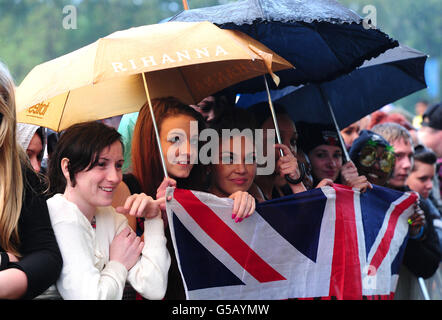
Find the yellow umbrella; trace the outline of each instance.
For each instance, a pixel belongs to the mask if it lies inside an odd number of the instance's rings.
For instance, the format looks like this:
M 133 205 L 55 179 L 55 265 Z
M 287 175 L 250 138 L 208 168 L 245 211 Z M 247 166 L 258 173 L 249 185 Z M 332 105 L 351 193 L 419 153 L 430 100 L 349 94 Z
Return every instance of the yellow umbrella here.
M 60 131 L 75 123 L 106 118 L 131 112 L 138 111 L 147 99 L 169 96 L 173 96 L 188 104 L 196 104 L 204 98 L 235 83 L 269 73 L 277 83 L 277 76 L 272 72 L 294 67 L 290 63 L 259 42 L 238 31 L 221 29 L 209 22 L 170 22 L 161 24 L 144 26 L 116 32 L 93 43 L 63 56 L 36 66 L 26 77 L 17 89 L 17 116 L 19 122 L 35 124 Z

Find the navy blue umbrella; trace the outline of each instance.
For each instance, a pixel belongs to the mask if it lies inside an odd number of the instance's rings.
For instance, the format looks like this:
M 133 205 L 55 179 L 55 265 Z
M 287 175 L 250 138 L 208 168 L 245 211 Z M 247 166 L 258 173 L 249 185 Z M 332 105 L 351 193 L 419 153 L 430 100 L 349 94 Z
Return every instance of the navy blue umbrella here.
M 363 19 L 352 11 L 333 0 L 241 0 L 224 5 L 186 10 L 169 19 L 169 21 L 210 21 L 222 28 L 239 30 L 261 42 L 292 63 L 296 69 L 284 71 L 277 73 L 281 80 L 280 87 L 310 83 L 318 83 L 329 81 L 350 72 L 367 60 L 374 57 L 399 44 L 377 29 L 366 28 L 363 23 Z M 235 92 L 256 92 L 264 89 L 263 79 L 259 78 L 241 83 L 234 87 Z M 270 88 L 276 88 L 272 82 Z
M 337 129 L 346 127 L 356 121 L 389 103 L 393 102 L 417 91 L 426 88 L 424 69 L 427 55 L 414 49 L 404 46 L 399 46 L 384 53 L 378 57 L 365 62 L 362 66 L 350 73 L 334 80 L 320 84 L 311 84 L 295 87 L 291 86 L 270 92 L 274 101 L 284 106 L 287 112 L 295 122 L 300 121 L 315 123 L 333 123 L 335 117 Z M 260 102 L 267 101 L 266 91 L 254 94 L 242 94 L 237 102 L 238 106 L 247 107 Z
M 271 95 L 274 101 L 284 106 L 293 120 L 320 123 L 330 123 L 332 120 L 330 115 L 327 102 L 321 94 L 320 87 L 331 105 L 339 127 L 345 127 L 388 104 L 415 92 L 426 88 L 424 69 L 427 55 L 414 49 L 404 46 L 388 50 L 378 57 L 365 62 L 362 66 L 350 73 L 334 80 L 320 84 L 309 84 L 296 87 L 291 86 L 278 90 L 272 90 Z M 236 104 L 241 107 L 247 107 L 260 102 L 267 101 L 266 91 L 254 94 L 242 94 Z

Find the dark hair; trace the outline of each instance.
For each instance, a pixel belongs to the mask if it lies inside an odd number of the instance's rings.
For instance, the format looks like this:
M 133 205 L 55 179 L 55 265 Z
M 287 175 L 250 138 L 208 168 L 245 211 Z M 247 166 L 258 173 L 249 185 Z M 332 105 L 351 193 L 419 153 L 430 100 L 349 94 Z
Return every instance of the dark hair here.
M 76 183 L 75 178 L 76 173 L 86 170 L 90 170 L 96 166 L 98 162 L 100 154 L 104 148 L 108 147 L 118 140 L 121 144 L 121 136 L 116 130 L 102 123 L 93 121 L 95 122 L 87 122 L 73 125 L 63 132 L 57 144 L 49 163 L 49 169 L 48 173 L 49 179 L 49 194 L 52 195 L 56 193 L 64 193 L 67 182 L 63 174 L 61 167 L 61 162 L 63 158 L 69 159 L 68 169 L 71 182 L 74 187 Z
M 246 109 L 234 107 L 224 113 L 224 114 L 221 120 L 215 124 L 210 124 L 209 127 L 215 130 L 220 134 L 222 133 L 222 129 L 238 129 L 241 131 L 245 129 L 251 129 L 253 130 L 258 128 L 257 122 L 253 113 Z
M 38 160 L 41 161 L 43 157 L 44 153 L 45 142 L 44 135 L 44 131 L 43 133 L 44 128 L 43 127 L 39 127 L 36 131 L 35 134 L 37 134 L 41 141 L 43 147 L 39 154 L 38 155 Z
M 47 135 L 47 151 L 49 156 L 51 156 L 53 152 L 54 151 L 59 138 L 58 134 L 56 132 L 52 132 L 50 130 Z
M 342 146 L 339 139 L 339 134 L 337 131 L 335 126 L 331 124 L 315 123 L 311 123 L 300 121 L 301 122 L 296 122 L 296 126 L 299 136 L 297 144 L 307 155 L 315 148 L 321 145 L 327 145 L 339 147 L 342 151 Z
M 261 128 L 265 121 L 272 116 L 270 109 L 269 103 L 267 102 L 261 102 L 256 104 L 255 104 L 248 108 L 249 111 L 255 115 L 256 122 L 258 127 Z M 275 102 L 273 102 L 273 107 L 275 114 L 276 115 L 287 114 L 286 110 L 282 104 Z
M 219 122 L 210 124 L 209 127 L 217 132 L 219 137 L 222 138 L 223 136 L 223 129 L 231 130 L 231 135 L 236 134 L 233 130 L 238 128 L 239 132 L 239 135 L 243 134 L 245 129 L 249 129 L 253 131 L 258 128 L 257 123 L 255 119 L 254 114 L 246 109 L 234 107 L 227 111 Z M 210 157 L 213 155 L 209 151 L 208 156 Z
M 437 155 L 430 149 L 421 144 L 420 144 L 415 147 L 414 160 L 417 161 L 432 165 L 436 164 L 437 160 Z

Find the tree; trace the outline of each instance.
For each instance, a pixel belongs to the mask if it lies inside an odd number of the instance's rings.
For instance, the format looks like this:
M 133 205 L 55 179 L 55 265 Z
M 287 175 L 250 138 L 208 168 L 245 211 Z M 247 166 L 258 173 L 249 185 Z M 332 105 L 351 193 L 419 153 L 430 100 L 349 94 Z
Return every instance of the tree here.
M 34 66 L 80 48 L 93 42 L 99 38 L 116 31 L 138 26 L 157 23 L 166 18 L 172 16 L 183 9 L 182 0 L 73 0 L 14 0 L 0 0 L 0 58 L 9 68 L 18 85 Z M 219 4 L 218 0 L 189 0 L 189 7 L 194 8 Z M 66 16 L 76 14 L 76 28 L 66 28 Z M 67 6 L 76 10 L 64 10 Z

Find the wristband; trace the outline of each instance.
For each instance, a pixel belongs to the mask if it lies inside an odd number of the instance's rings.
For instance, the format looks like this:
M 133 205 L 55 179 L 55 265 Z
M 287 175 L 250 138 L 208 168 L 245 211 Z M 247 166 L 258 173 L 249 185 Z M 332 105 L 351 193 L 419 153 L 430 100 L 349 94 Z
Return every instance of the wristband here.
M 420 229 L 420 230 L 418 234 L 414 236 L 411 236 L 408 238 L 413 239 L 418 239 L 422 237 L 424 231 L 424 227 L 422 226 Z
M 291 176 L 287 175 L 289 174 L 285 175 L 285 179 L 290 183 L 295 185 L 301 183 L 305 176 L 305 172 L 306 172 L 305 168 L 304 163 L 299 163 L 298 166 L 300 170 L 300 177 L 297 179 L 296 180 L 289 177 Z
M 5 270 L 7 267 L 9 263 L 9 257 L 7 253 L 5 252 L 1 252 L 0 255 L 0 271 Z

